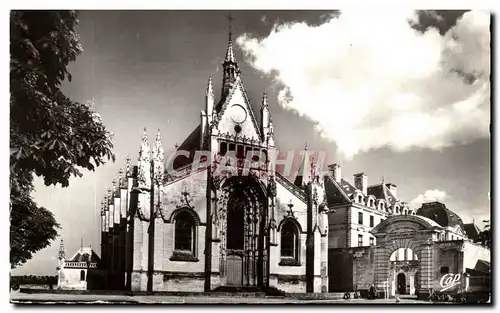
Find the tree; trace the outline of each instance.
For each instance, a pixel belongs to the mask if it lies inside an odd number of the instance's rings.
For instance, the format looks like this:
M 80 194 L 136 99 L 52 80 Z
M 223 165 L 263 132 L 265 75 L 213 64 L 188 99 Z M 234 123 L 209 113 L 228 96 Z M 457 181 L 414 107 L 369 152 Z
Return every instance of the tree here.
M 482 245 L 486 247 L 491 248 L 491 234 L 490 221 L 488 220 L 486 220 L 482 222 L 486 223 L 485 224 L 485 226 L 483 230 L 479 233 L 478 238 L 478 242 Z
M 106 129 L 97 113 L 92 110 L 91 103 L 79 103 L 70 100 L 61 90 L 61 84 L 65 79 L 72 80 L 67 67 L 83 51 L 76 30 L 78 24 L 77 13 L 73 11 L 11 11 L 10 18 L 11 59 L 10 64 L 10 161 L 11 267 L 13 268 L 31 258 L 33 253 L 46 247 L 56 237 L 59 226 L 51 212 L 35 203 L 31 197 L 34 175 L 42 177 L 46 186 L 61 184 L 66 188 L 72 176 L 82 176 L 80 169 L 94 170 L 108 160 L 115 160 L 112 151 L 111 133 Z

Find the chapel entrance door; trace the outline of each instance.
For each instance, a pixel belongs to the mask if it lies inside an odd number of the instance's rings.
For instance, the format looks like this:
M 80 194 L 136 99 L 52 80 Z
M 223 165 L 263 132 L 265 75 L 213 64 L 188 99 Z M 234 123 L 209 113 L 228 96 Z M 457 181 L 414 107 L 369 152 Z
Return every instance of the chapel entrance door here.
M 264 234 L 267 212 L 265 205 L 265 195 L 260 184 L 252 177 L 231 177 L 223 184 L 222 191 L 218 205 L 219 211 L 218 217 L 221 221 L 221 246 L 220 250 L 221 278 L 221 284 L 229 286 L 256 287 L 263 286 L 267 278 L 267 254 Z
M 243 283 L 243 261 L 242 257 L 238 255 L 232 254 L 227 257 L 227 279 L 226 284 L 229 286 L 241 286 Z
M 227 213 L 227 232 L 226 230 L 227 238 L 226 240 L 227 244 L 227 259 L 226 257 L 227 277 L 226 284 L 230 286 L 239 286 L 243 285 L 244 270 L 243 261 L 245 253 L 244 247 L 245 239 L 245 204 L 242 198 L 235 197 L 230 202 Z

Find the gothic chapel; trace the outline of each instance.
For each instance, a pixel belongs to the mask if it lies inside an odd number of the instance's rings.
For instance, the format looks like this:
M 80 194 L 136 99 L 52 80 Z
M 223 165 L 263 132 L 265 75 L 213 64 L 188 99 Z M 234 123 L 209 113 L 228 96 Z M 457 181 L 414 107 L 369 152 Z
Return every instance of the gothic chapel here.
M 207 82 L 205 109 L 201 113 L 201 123 L 176 150 L 190 152 L 176 157 L 172 163 L 166 162 L 159 132 L 153 147 L 149 146 L 146 131 L 144 132 L 137 165 L 132 166 L 128 157 L 125 173 L 120 172 L 118 180 L 108 192 L 102 206 L 102 263 L 106 272 L 106 288 L 139 291 L 208 291 L 220 288 L 239 290 L 272 288 L 287 292 L 328 292 L 328 210 L 324 188 L 324 180 L 309 170 L 309 158 L 305 155 L 301 171 L 294 184 L 276 170 L 273 158 L 268 157 L 276 152 L 274 132 L 266 94 L 262 97 L 260 121 L 256 120 L 244 88 L 238 64 L 235 59 L 230 31 L 226 55 L 224 60 L 221 99 L 214 99 L 212 79 Z M 215 174 L 213 169 L 217 162 L 207 162 L 198 166 L 197 151 L 208 151 L 217 161 L 229 153 L 235 154 L 238 162 L 225 166 L 233 168 L 232 175 Z M 253 152 L 261 162 L 247 173 L 242 173 L 243 158 Z M 174 176 L 168 169 L 169 165 L 175 172 Z

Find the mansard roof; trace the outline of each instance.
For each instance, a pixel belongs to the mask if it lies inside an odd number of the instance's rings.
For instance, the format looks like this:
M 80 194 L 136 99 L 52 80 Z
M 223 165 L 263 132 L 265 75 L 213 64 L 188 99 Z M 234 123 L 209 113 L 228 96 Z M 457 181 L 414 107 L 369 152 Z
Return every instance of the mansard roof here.
M 328 175 L 325 181 L 325 187 L 327 195 L 328 203 L 333 204 L 345 204 L 350 203 L 353 195 L 358 189 L 349 182 L 342 177 L 340 183 L 336 182 L 332 176 Z M 395 200 L 395 198 L 385 185 L 381 184 L 380 185 L 370 186 L 367 191 L 368 195 L 373 195 L 377 199 L 384 199 L 390 206 Z M 388 201 L 392 199 L 392 202 Z
M 440 225 L 444 227 L 454 227 L 458 225 L 464 230 L 464 225 L 461 218 L 455 213 L 446 207 L 443 203 L 437 201 L 435 202 L 423 203 L 421 208 L 419 208 L 416 214 L 422 216 L 429 218 L 433 220 Z
M 377 185 L 370 186 L 367 188 L 367 192 L 369 195 L 373 195 L 376 199 L 386 199 L 387 196 L 386 191 L 387 188 L 385 188 L 384 184 L 381 184 Z
M 397 199 L 393 193 L 390 190 L 385 183 L 381 183 L 376 185 L 368 186 L 367 191 L 368 195 L 372 195 L 377 199 L 381 199 L 385 200 L 388 205 L 390 206 L 394 205 L 397 201 Z

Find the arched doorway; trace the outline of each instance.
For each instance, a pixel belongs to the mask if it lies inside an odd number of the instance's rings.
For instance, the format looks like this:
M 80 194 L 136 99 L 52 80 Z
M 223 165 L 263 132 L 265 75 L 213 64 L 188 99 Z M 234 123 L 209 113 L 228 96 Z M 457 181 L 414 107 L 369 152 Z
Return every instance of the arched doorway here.
M 220 199 L 217 205 L 217 216 L 221 241 L 220 247 L 221 285 L 232 286 L 260 286 L 264 285 L 267 268 L 267 252 L 266 241 L 264 237 L 267 213 L 266 194 L 257 178 L 250 176 L 239 176 L 226 179 L 222 185 Z
M 416 288 L 416 273 L 419 267 L 418 257 L 412 248 L 398 248 L 391 254 L 389 259 L 390 263 L 390 267 L 391 295 L 414 295 Z
M 397 276 L 397 294 L 403 295 L 406 294 L 406 275 L 402 272 L 400 272 Z

